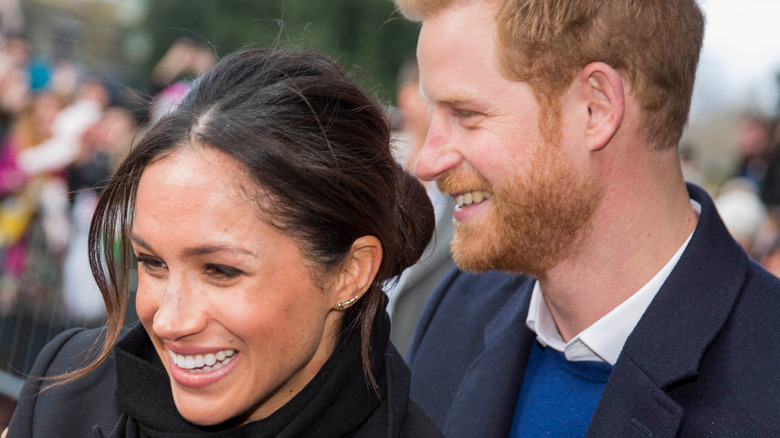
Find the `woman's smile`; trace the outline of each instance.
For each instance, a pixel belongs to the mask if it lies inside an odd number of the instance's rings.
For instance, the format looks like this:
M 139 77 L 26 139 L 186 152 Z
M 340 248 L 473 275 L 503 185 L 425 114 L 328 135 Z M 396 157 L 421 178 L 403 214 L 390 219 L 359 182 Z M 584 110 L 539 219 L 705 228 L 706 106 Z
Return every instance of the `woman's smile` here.
M 231 372 L 240 363 L 240 354 L 232 349 L 226 349 L 211 353 L 192 355 L 186 355 L 178 354 L 168 349 L 169 356 L 168 367 L 170 374 L 174 381 L 180 385 L 191 388 L 200 388 L 208 386 L 221 380 Z

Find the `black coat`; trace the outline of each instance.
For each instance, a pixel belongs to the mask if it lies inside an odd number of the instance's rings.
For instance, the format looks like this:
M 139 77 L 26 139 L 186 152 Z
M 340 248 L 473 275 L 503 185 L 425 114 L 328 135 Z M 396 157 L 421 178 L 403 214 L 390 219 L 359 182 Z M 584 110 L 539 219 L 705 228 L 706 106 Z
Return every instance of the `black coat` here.
M 598 404 L 586 437 L 694 437 L 711 436 L 780 437 L 780 281 L 756 264 L 729 235 L 705 191 L 689 185 L 690 196 L 702 205 L 699 223 L 683 255 L 626 342 Z M 452 271 L 433 295 L 425 310 L 407 356 L 412 368 L 412 395 L 449 437 L 507 438 L 530 350 L 536 335 L 524 324 L 534 282 L 523 277 L 497 273 L 475 275 Z
M 29 378 L 23 388 L 18 405 L 10 424 L 8 437 L 97 437 L 165 436 L 188 437 L 210 436 L 231 437 L 243 436 L 316 437 L 333 436 L 402 438 L 413 437 L 441 437 L 441 433 L 418 405 L 409 399 L 409 370 L 393 346 L 385 340 L 386 353 L 375 361 L 379 368 L 374 374 L 379 378 L 383 396 L 381 402 L 372 391 L 364 391 L 365 384 L 359 363 L 359 347 L 347 351 L 340 346 L 328 362 L 337 361 L 322 368 L 332 371 L 327 379 L 319 378 L 323 371 L 295 398 L 269 418 L 237 428 L 218 431 L 202 429 L 185 421 L 175 409 L 167 376 L 142 327 L 138 326 L 124 334 L 109 358 L 94 372 L 71 384 L 47 390 L 36 396 L 41 387 L 41 379 Z M 33 368 L 31 376 L 49 376 L 74 369 L 81 364 L 86 352 L 100 333 L 96 330 L 73 329 L 59 335 L 42 350 Z M 357 361 L 352 357 L 358 351 Z M 297 402 L 301 408 L 292 405 Z

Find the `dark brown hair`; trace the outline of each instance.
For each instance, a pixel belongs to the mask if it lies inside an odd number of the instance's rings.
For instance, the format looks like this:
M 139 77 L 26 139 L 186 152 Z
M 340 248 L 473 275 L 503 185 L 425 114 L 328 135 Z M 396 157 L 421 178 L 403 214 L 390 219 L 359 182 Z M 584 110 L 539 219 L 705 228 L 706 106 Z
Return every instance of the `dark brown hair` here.
M 418 260 L 433 234 L 434 212 L 423 186 L 396 163 L 389 147 L 389 127 L 383 110 L 328 58 L 311 52 L 247 49 L 226 56 L 209 72 L 198 78 L 179 108 L 153 125 L 124 160 L 100 197 L 90 230 L 89 249 L 92 271 L 105 299 L 108 316 L 106 339 L 96 360 L 77 372 L 63 376 L 62 384 L 79 378 L 97 367 L 109 354 L 120 333 L 128 300 L 132 259 L 129 238 L 134 213 L 135 195 L 142 173 L 151 164 L 182 147 L 201 145 L 221 150 L 242 163 L 261 189 L 264 199 L 258 199 L 272 224 L 296 240 L 318 275 L 339 270 L 355 239 L 367 235 L 377 236 L 383 246 L 383 260 L 372 286 L 343 316 L 343 331 L 349 335 L 356 333 L 361 337 L 363 369 L 370 383 L 375 384 L 370 369 L 370 334 L 375 321 L 383 315 L 386 299 L 381 286 Z

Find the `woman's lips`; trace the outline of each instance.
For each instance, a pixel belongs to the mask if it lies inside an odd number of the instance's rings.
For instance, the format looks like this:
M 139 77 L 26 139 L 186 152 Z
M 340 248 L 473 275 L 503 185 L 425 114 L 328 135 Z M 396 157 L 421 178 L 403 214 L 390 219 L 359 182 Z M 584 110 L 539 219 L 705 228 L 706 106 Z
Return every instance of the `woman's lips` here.
M 178 354 L 169 349 L 169 368 L 171 373 L 171 377 L 178 383 L 186 387 L 197 388 L 206 386 L 215 383 L 232 371 L 241 357 L 237 351 L 231 349 L 219 350 L 212 353 L 189 355 Z

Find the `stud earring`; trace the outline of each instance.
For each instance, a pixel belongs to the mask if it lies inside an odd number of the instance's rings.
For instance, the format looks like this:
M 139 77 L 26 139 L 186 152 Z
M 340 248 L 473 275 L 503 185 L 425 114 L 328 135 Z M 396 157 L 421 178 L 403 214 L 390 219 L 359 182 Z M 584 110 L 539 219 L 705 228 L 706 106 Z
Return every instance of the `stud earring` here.
M 349 307 L 357 301 L 360 298 L 357 294 L 356 296 L 344 302 L 340 302 L 333 306 L 332 308 L 338 310 L 342 310 Z

